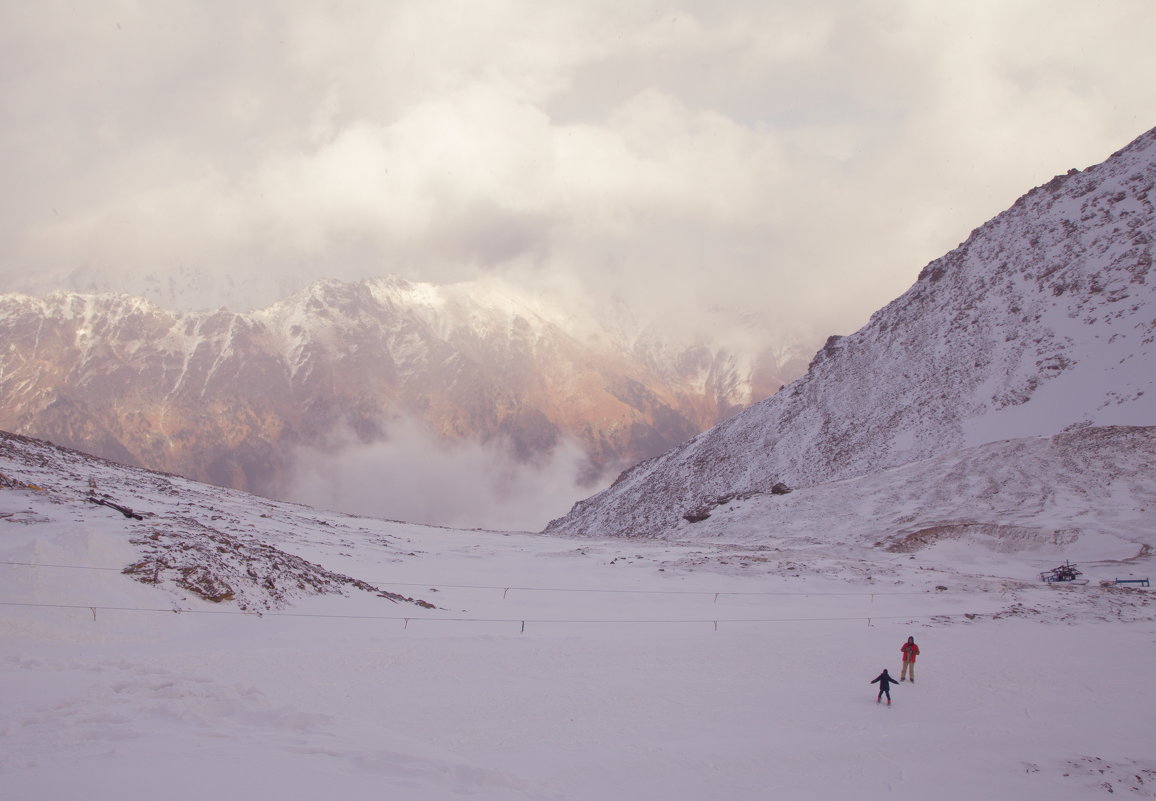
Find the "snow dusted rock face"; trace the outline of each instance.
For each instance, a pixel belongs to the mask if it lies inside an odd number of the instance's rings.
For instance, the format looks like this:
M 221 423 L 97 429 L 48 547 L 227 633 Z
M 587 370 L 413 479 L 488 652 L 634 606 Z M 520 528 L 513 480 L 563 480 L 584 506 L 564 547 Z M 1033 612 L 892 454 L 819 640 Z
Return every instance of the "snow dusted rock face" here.
M 807 374 L 773 396 L 657 458 L 626 471 L 608 490 L 578 503 L 568 515 L 552 522 L 546 531 L 609 535 L 657 536 L 681 524 L 685 515 L 721 496 L 767 492 L 777 482 L 798 488 L 851 478 L 982 443 L 1054 433 L 1088 426 L 1149 425 L 1156 421 L 1156 297 L 1150 276 L 1156 227 L 1156 129 L 1094 168 L 1058 177 L 1021 198 L 1013 207 L 978 229 L 956 249 L 925 267 L 912 289 L 876 313 L 865 327 L 848 337 L 831 337 L 812 361 Z
M 307 508 L 273 502 L 167 475 L 125 466 L 30 438 L 0 431 L 0 489 L 12 491 L 0 516 L 5 523 L 71 521 L 77 540 L 68 544 L 67 550 L 84 549 L 94 520 L 113 520 L 123 527 L 124 550 L 103 558 L 132 560 L 121 572 L 139 582 L 165 591 L 178 603 L 191 598 L 254 612 L 282 609 L 305 596 L 369 594 L 394 606 L 435 608 L 431 603 L 379 588 L 362 580 L 330 570 L 290 552 L 309 533 L 320 530 L 337 539 L 346 523 L 341 515 L 322 516 Z M 70 559 L 68 555 L 54 551 L 61 543 L 44 541 L 23 555 L 30 562 Z M 20 508 L 21 501 L 33 499 L 44 514 Z M 401 553 L 399 545 L 384 540 L 380 546 Z
M 163 470 L 224 486 L 284 496 L 295 445 L 326 452 L 345 444 L 382 442 L 397 421 L 416 421 L 444 439 L 502 443 L 523 464 L 546 458 L 563 439 L 578 442 L 596 475 L 655 455 L 733 414 L 804 368 L 787 347 L 745 361 L 732 353 L 610 334 L 580 317 L 516 294 L 511 288 L 477 284 L 434 286 L 393 278 L 350 284 L 326 280 L 263 311 L 178 314 L 130 296 L 54 293 L 42 298 L 0 294 L 0 428 L 46 439 L 128 464 Z

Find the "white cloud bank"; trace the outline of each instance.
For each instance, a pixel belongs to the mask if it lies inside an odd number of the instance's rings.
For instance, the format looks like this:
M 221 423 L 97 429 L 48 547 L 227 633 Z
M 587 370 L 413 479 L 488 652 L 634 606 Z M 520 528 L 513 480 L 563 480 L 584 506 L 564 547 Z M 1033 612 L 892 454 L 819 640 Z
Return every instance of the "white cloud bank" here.
M 719 328 L 741 319 L 764 331 L 847 332 L 908 286 L 919 270 L 1025 191 L 1060 172 L 1098 162 L 1156 123 L 1156 51 L 1149 44 L 1156 8 L 1145 0 L 930 3 L 918 0 L 807 2 L 346 3 L 219 4 L 195 2 L 3 3 L 0 10 L 0 291 L 43 291 L 60 287 L 140 292 L 185 306 L 261 306 L 318 277 L 352 279 L 389 273 L 440 283 L 490 274 L 533 288 L 583 293 L 597 305 L 617 300 L 681 327 Z
M 466 529 L 540 531 L 549 521 L 568 512 L 575 500 L 604 488 L 581 483 L 580 477 L 588 470 L 588 459 L 577 443 L 561 442 L 551 454 L 532 463 L 517 460 L 503 442 L 446 441 L 418 422 L 401 420 L 391 423 L 387 441 L 370 444 L 359 443 L 351 436 L 325 450 L 302 448 L 295 453 L 293 478 L 285 497 L 310 506 L 372 517 Z

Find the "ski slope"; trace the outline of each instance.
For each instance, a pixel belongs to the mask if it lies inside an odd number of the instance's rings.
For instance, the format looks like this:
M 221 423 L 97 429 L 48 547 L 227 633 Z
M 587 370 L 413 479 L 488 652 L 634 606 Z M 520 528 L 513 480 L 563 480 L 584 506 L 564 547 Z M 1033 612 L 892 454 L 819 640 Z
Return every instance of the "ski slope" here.
M 93 460 L 25 439 L 0 440 L 0 676 L 7 693 L 0 717 L 0 797 L 25 801 L 243 798 L 640 800 L 859 799 L 1092 798 L 1112 792 L 1135 798 L 1156 797 L 1153 663 L 1156 657 L 1156 616 L 1150 589 L 1101 587 L 1100 580 L 1150 572 L 1151 556 L 1121 557 L 1118 541 L 1080 543 L 1086 586 L 1050 587 L 1029 579 L 1063 553 L 1028 549 L 969 564 L 945 546 L 904 554 L 799 536 L 672 541 L 582 538 L 429 528 L 325 513 Z M 190 557 L 223 573 L 233 559 L 233 599 L 212 603 L 176 583 Z M 877 705 L 871 679 L 885 666 L 898 676 L 899 647 L 910 635 L 921 645 L 917 684 L 898 684 L 891 707 Z M 152 557 L 159 583 L 142 584 L 120 570 Z M 328 577 L 349 577 L 373 589 L 335 579 L 295 586 L 303 560 Z M 85 500 L 89 490 L 135 510 L 142 521 Z M 209 536 L 220 563 L 191 547 Z

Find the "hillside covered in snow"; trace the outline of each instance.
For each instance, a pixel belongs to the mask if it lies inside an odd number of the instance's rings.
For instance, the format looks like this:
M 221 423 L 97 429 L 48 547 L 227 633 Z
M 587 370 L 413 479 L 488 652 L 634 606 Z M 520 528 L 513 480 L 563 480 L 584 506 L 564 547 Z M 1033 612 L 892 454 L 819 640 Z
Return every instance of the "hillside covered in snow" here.
M 769 493 L 776 484 L 796 489 L 855 478 L 940 455 L 1004 440 L 1053 436 L 1090 427 L 1156 425 L 1156 289 L 1151 274 L 1156 227 L 1156 133 L 1153 129 L 1098 166 L 1060 176 L 1020 198 L 1010 209 L 976 230 L 958 248 L 925 267 L 910 290 L 872 316 L 867 326 L 847 337 L 831 337 L 813 359 L 806 374 L 776 394 L 667 453 L 629 469 L 608 490 L 576 504 L 569 514 L 551 523 L 547 531 L 601 535 L 668 536 L 726 498 Z
M 1156 655 L 1156 603 L 1150 587 L 1115 583 L 1151 575 L 1151 513 L 1129 505 L 1153 500 L 1130 489 L 1150 430 L 993 445 L 979 464 L 948 457 L 773 499 L 751 498 L 714 511 L 714 536 L 680 540 L 566 537 L 432 528 L 324 512 L 107 462 L 24 437 L 0 434 L 0 674 L 7 696 L 0 718 L 0 798 L 136 801 L 224 798 L 584 801 L 634 799 L 757 801 L 771 793 L 797 799 L 914 799 L 1156 797 L 1151 664 Z M 928 519 L 952 520 L 977 492 L 956 496 L 961 481 L 990 485 L 986 494 L 1035 498 L 1056 527 L 1076 522 L 1099 536 L 1041 535 L 1020 517 L 996 526 L 922 528 L 877 544 L 872 539 L 916 509 Z M 884 666 L 898 676 L 898 647 L 911 635 L 921 646 L 916 682 L 895 686 L 892 706 L 877 704 L 874 678 Z M 1066 459 L 1092 463 L 1086 486 L 1052 483 L 1053 496 L 1039 493 Z M 1043 584 L 1038 574 L 1071 558 L 1087 584 Z M 1079 493 L 1116 499 L 1089 512 Z

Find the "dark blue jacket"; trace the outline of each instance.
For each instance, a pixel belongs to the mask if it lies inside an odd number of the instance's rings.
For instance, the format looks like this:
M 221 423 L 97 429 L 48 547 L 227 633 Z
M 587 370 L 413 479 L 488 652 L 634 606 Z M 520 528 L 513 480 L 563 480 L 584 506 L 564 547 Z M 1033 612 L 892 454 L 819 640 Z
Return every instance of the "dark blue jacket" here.
M 886 669 L 881 674 L 869 683 L 880 683 L 880 688 L 881 692 L 889 692 L 890 684 L 897 683 L 894 678 L 890 676 Z

